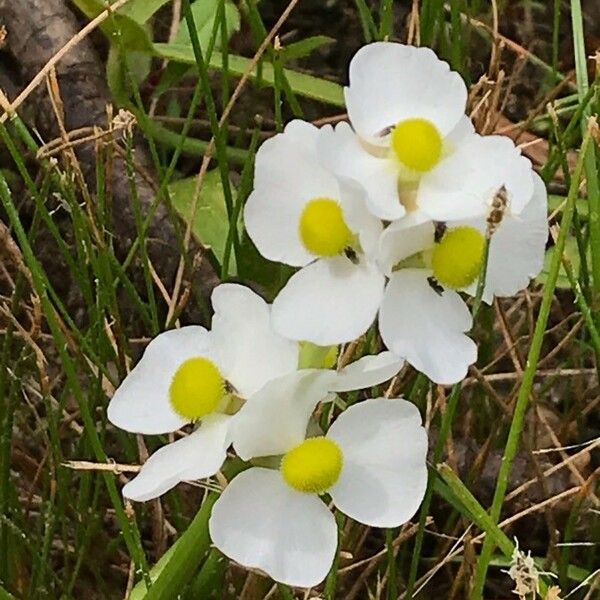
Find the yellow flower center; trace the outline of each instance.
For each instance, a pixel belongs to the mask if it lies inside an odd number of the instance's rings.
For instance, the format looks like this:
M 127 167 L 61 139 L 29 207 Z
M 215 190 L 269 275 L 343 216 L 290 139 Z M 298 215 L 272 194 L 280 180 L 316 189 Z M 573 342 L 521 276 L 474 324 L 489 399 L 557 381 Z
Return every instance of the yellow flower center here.
M 301 492 L 322 494 L 335 484 L 339 478 L 343 464 L 343 455 L 341 450 L 335 442 L 325 437 L 316 437 L 307 439 L 284 455 L 281 464 L 281 472 L 286 482 L 293 488 Z
M 455 289 L 463 288 L 473 283 L 480 273 L 484 254 L 485 244 L 484 236 L 475 228 L 467 226 L 462 226 L 447 231 L 439 243 L 435 244 L 432 256 L 432 267 L 435 278 L 442 284 Z
M 441 157 L 443 143 L 441 135 L 435 125 L 426 119 L 413 118 L 399 122 L 392 131 L 391 138 L 391 145 L 398 159 L 407 167 L 418 172 L 426 172 L 432 169 L 439 161 Z
M 169 391 L 171 405 L 178 414 L 191 421 L 198 420 L 215 411 L 225 392 L 225 381 L 219 370 L 212 361 L 202 357 L 188 359 L 182 364 L 176 372 L 172 380 Z
M 338 202 L 328 198 L 314 198 L 307 203 L 300 220 L 300 237 L 306 248 L 313 254 L 320 257 L 331 257 L 340 254 L 351 242 L 352 234 L 345 222 L 342 210 Z

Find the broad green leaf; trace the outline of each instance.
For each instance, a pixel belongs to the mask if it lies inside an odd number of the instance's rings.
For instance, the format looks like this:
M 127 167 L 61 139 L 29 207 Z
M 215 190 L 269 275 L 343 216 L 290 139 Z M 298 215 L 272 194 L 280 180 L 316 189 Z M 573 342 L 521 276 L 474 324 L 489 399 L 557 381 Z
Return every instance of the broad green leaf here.
M 223 597 L 223 590 L 224 580 L 229 563 L 229 560 L 215 548 L 212 548 L 209 553 L 199 573 L 190 585 L 189 597 L 194 598 L 210 600 L 216 600 Z
M 272 302 L 273 300 L 296 270 L 287 265 L 270 261 L 262 256 L 258 251 L 245 231 L 242 240 L 238 269 L 238 274 L 241 279 L 245 281 L 252 281 L 260 287 L 261 295 L 263 295 L 267 301 Z
M 203 53 L 207 53 L 221 0 L 204 0 L 191 5 L 200 45 Z M 172 61 L 168 65 L 154 93 L 156 97 L 161 95 L 185 76 L 190 66 Z M 239 11 L 233 3 L 227 0 L 224 5 L 227 34 L 229 40 L 234 32 L 240 31 L 240 18 Z M 179 46 L 187 46 L 193 55 L 189 31 L 184 18 L 180 24 L 174 43 Z M 221 34 L 217 32 L 213 49 L 219 50 L 221 46 Z
M 214 170 L 206 173 L 195 212 L 195 217 L 192 224 L 192 232 L 198 241 L 211 249 L 220 265 L 223 260 L 224 252 L 229 229 L 229 222 L 219 170 Z M 196 177 L 176 181 L 169 187 L 174 207 L 187 224 L 192 214 L 192 207 L 196 184 Z M 230 274 L 237 274 L 237 269 L 234 257 L 230 258 Z M 241 233 L 241 223 L 238 223 L 238 233 Z
M 119 9 L 117 13 L 130 19 L 141 25 L 145 24 L 157 11 L 173 0 L 131 0 Z M 70 0 L 91 19 L 100 12 L 99 7 L 102 11 L 106 8 L 107 0 Z M 110 0 L 107 4 L 114 4 L 116 0 Z
M 99 27 L 108 38 L 112 44 L 122 45 L 125 49 L 147 52 L 152 52 L 152 43 L 145 28 L 133 19 L 126 15 L 117 12 L 109 17 Z M 89 19 L 93 19 L 106 9 L 106 3 L 99 0 L 71 0 Z
M 487 536 L 491 537 L 499 548 L 507 558 L 512 558 L 515 549 L 515 545 L 494 521 L 469 490 L 454 471 L 447 464 L 443 463 L 435 467 L 429 475 L 435 477 L 433 484 L 435 492 L 447 501 L 465 517 L 476 525 L 480 530 L 485 531 Z M 546 576 L 539 580 L 540 590 L 544 595 L 547 589 Z
M 119 12 L 126 15 L 140 24 L 144 24 L 162 7 L 173 0 L 130 0 Z
M 336 39 L 323 35 L 319 35 L 315 36 L 309 37 L 282 47 L 279 53 L 284 62 L 287 61 L 299 59 L 307 56 L 319 48 L 334 43 Z
M 564 251 L 565 256 L 569 259 L 573 270 L 573 275 L 577 278 L 580 272 L 581 262 L 576 239 L 572 237 L 566 239 Z M 547 280 L 549 269 L 555 249 L 554 246 L 545 251 L 544 265 L 542 271 L 536 279 L 536 283 L 545 284 Z M 556 287 L 563 289 L 570 289 L 571 287 L 569 280 L 563 266 L 560 266 Z
M 127 106 L 131 95 L 129 91 L 130 87 L 130 77 L 132 77 L 138 86 L 145 80 L 149 73 L 151 68 L 151 56 L 146 53 L 132 50 L 127 51 L 123 54 L 116 44 L 112 44 L 110 47 L 106 65 L 107 75 L 107 81 L 113 100 L 118 104 L 122 106 Z M 125 64 L 129 73 L 125 73 Z
M 198 35 L 199 42 L 203 51 L 207 49 L 220 3 L 220 0 L 203 0 L 192 3 L 191 8 Z M 240 29 L 240 15 L 235 5 L 229 0 L 225 1 L 225 18 L 226 26 L 229 37 Z M 184 19 L 181 23 L 173 43 L 179 45 L 188 45 L 191 52 L 191 40 L 188 28 Z M 220 36 L 218 33 L 215 42 L 215 47 L 218 48 L 220 44 Z
M 148 590 L 143 582 L 136 587 L 137 595 L 130 597 L 136 600 L 165 600 L 178 597 L 183 588 L 189 581 L 197 570 L 209 547 L 210 541 L 208 530 L 208 521 L 214 504 L 218 497 L 216 493 L 211 493 L 206 496 L 201 507 L 189 527 L 158 563 L 155 567 L 156 571 L 152 587 Z
M 284 69 L 285 76 L 294 92 L 300 95 L 332 105 L 340 107 L 344 107 L 343 88 L 337 83 L 288 69 Z M 195 64 L 195 58 L 191 47 L 174 44 L 160 44 L 154 44 L 154 49 L 157 55 L 163 58 L 189 64 Z M 252 61 L 247 58 L 229 53 L 228 58 L 228 72 L 233 75 L 240 76 L 244 74 L 249 67 Z M 272 87 L 274 81 L 274 69 L 271 63 L 263 61 L 260 76 L 256 67 L 251 71 L 250 77 Z M 214 69 L 223 70 L 223 60 L 220 52 L 214 51 L 210 61 L 210 67 Z
M 160 575 L 167 564 L 168 564 L 180 543 L 182 538 L 180 538 L 172 545 L 151 569 L 149 574 L 150 576 L 150 580 L 154 583 Z M 142 580 L 133 588 L 127 600 L 143 600 L 148 592 L 147 587 L 144 581 Z

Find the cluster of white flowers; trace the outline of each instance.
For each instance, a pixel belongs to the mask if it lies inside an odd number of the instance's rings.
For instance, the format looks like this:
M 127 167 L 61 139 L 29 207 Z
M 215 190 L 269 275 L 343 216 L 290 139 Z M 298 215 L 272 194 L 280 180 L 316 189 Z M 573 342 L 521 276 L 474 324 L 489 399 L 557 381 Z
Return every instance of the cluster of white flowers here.
M 430 50 L 382 41 L 362 47 L 350 64 L 350 85 L 344 89 L 349 122 L 319 129 L 304 121 L 294 121 L 260 148 L 256 159 L 255 188 L 245 208 L 246 227 L 257 248 L 267 258 L 301 268 L 289 281 L 273 303 L 273 328 L 291 339 L 327 344 L 346 343 L 366 332 L 379 313 L 379 331 L 386 346 L 436 383 L 451 384 L 460 381 L 476 358 L 476 344 L 466 335 L 473 321 L 458 291 L 474 295 L 481 270 L 489 219 L 501 219 L 491 239 L 483 299 L 490 303 L 494 296 L 511 296 L 524 287 L 541 270 L 547 236 L 547 197 L 543 182 L 507 136 L 479 136 L 465 113 L 468 90 L 460 76 Z
M 475 294 L 488 240 L 489 252 L 483 300 L 514 294 L 541 270 L 547 233 L 545 187 L 508 137 L 478 135 L 465 114 L 467 91 L 462 79 L 430 50 L 385 42 L 364 46 L 352 60 L 345 96 L 350 122 L 319 129 L 298 119 L 262 145 L 256 156 L 254 189 L 244 211 L 248 233 L 264 257 L 299 268 L 270 306 L 248 287 L 224 283 L 214 290 L 212 330 L 192 325 L 158 335 L 116 392 L 108 408 L 109 421 L 125 430 L 146 434 L 166 434 L 194 422 L 194 432 L 156 451 L 122 493 L 137 502 L 155 498 L 180 482 L 215 476 L 232 451 L 249 466 L 229 482 L 214 506 L 209 525 L 212 541 L 223 553 L 244 566 L 261 569 L 278 582 L 307 587 L 321 583 L 332 565 L 337 545 L 337 526 L 328 502 L 353 519 L 374 527 L 397 527 L 413 517 L 423 498 L 427 480 L 427 437 L 416 406 L 400 398 L 373 398 L 350 405 L 323 431 L 323 411 L 339 393 L 370 388 L 394 377 L 406 361 L 440 385 L 462 380 L 477 354 L 475 344 L 467 335 L 473 320 L 460 292 Z M 371 328 L 377 317 L 380 335 L 388 350 L 362 358 L 340 369 L 325 368 L 322 359 L 307 365 L 300 355 L 306 341 L 323 348 L 353 341 Z

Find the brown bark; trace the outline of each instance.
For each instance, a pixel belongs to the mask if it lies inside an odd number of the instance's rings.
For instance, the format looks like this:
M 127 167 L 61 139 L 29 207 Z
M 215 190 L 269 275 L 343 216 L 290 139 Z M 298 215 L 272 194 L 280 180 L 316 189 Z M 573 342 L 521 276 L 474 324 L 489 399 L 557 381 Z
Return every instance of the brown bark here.
M 80 28 L 76 18 L 67 5 L 66 0 L 0 0 L 0 22 L 6 26 L 7 34 L 5 49 L 11 54 L 22 82 L 29 82 L 53 55 L 66 44 Z M 71 50 L 58 64 L 56 71 L 61 97 L 64 107 L 64 125 L 67 132 L 84 127 L 95 126 L 107 128 L 106 106 L 111 102 L 105 79 L 104 67 L 95 50 L 90 39 L 86 38 Z M 165 205 L 160 204 L 147 233 L 149 256 L 158 275 L 168 291 L 172 287 L 181 255 L 181 236 L 177 235 L 173 219 Z M 137 235 L 135 220 L 125 160 L 116 152 L 113 165 L 112 198 L 115 242 L 118 255 L 122 258 L 126 254 Z M 60 135 L 59 123 L 54 113 L 45 85 L 39 85 L 26 104 L 33 115 L 33 124 L 46 142 Z M 156 184 L 147 179 L 147 173 L 153 173 L 148 151 L 140 142 L 135 147 L 135 162 L 141 168 L 135 175 L 142 213 L 147 214 L 155 198 Z M 94 143 L 77 146 L 76 153 L 88 188 L 92 193 L 95 188 L 95 152 Z M 203 260 L 193 282 L 193 290 L 206 297 L 218 281 L 208 260 Z M 192 247 L 190 255 L 196 252 Z

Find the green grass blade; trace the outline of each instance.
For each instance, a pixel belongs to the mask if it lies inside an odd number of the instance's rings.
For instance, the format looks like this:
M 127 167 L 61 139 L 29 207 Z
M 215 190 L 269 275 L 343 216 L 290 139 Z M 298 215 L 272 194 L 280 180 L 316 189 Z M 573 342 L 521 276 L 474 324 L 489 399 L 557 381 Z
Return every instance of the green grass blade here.
M 590 144 L 585 153 L 585 168 L 590 218 L 590 248 L 592 267 L 592 283 L 594 292 L 597 297 L 600 293 L 600 184 L 594 144 Z M 587 56 L 585 46 L 581 0 L 571 0 L 571 12 L 578 94 L 581 102 L 584 101 L 590 89 L 587 68 Z M 591 105 L 587 103 L 583 112 L 583 117 L 580 122 L 583 136 L 586 134 L 588 118 L 591 114 Z
M 88 399 L 84 393 L 80 383 L 78 368 L 69 352 L 69 346 L 59 323 L 53 306 L 47 293 L 48 285 L 46 276 L 33 251 L 13 201 L 12 196 L 4 175 L 0 172 L 0 198 L 19 242 L 26 263 L 31 272 L 33 284 L 40 299 L 48 325 L 54 339 L 69 386 L 78 404 L 83 422 L 85 433 L 99 463 L 108 461 L 94 421 Z M 112 474 L 106 473 L 103 477 L 128 549 L 138 568 L 145 574 L 147 573 L 147 563 L 137 528 L 135 523 L 130 522 L 126 514 Z
M 544 335 L 549 317 L 565 244 L 571 226 L 575 203 L 583 171 L 584 159 L 590 140 L 590 134 L 586 133 L 567 199 L 567 204 L 562 216 L 559 235 L 557 241 L 537 318 L 521 386 L 519 391 L 498 477 L 490 514 L 494 523 L 498 523 L 513 463 L 518 450 L 537 367 L 541 352 Z M 472 595 L 473 600 L 481 600 L 484 589 L 488 567 L 494 548 L 493 538 L 486 538 L 478 560 Z

